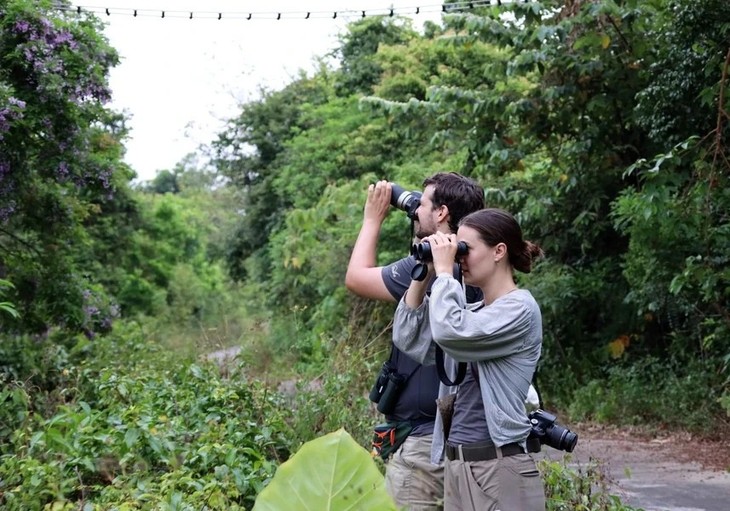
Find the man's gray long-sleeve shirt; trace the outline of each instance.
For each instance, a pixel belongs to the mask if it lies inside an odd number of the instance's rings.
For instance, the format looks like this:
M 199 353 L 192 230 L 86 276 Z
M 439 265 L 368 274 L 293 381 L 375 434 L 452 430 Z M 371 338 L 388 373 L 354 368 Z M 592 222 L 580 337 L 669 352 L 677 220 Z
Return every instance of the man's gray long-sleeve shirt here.
M 403 352 L 424 365 L 435 364 L 435 342 L 446 352 L 445 369 L 453 377 L 457 362 L 477 362 L 479 381 L 487 424 L 493 441 L 498 447 L 513 442 L 524 444 L 531 428 L 525 409 L 525 399 L 541 352 L 542 338 L 542 320 L 539 307 L 529 291 L 517 289 L 500 297 L 487 307 L 480 303 L 467 305 L 461 285 L 449 274 L 440 274 L 433 283 L 431 293 L 417 309 L 412 309 L 401 300 L 394 315 L 393 342 Z M 432 450 L 432 462 L 439 464 L 443 454 L 443 430 L 440 415 L 437 415 Z M 458 389 L 442 385 L 439 390 L 440 398 Z

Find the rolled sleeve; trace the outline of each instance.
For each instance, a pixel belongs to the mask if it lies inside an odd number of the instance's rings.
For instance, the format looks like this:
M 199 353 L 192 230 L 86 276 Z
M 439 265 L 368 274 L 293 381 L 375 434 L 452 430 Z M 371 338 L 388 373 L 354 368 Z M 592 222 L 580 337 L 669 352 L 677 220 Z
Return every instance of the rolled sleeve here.
M 393 333 L 393 342 L 396 347 L 412 359 L 424 365 L 433 365 L 435 361 L 435 347 L 432 342 L 432 337 L 429 324 L 429 297 L 425 298 L 423 303 L 415 310 L 405 304 L 405 294 L 399 303 L 394 316 Z

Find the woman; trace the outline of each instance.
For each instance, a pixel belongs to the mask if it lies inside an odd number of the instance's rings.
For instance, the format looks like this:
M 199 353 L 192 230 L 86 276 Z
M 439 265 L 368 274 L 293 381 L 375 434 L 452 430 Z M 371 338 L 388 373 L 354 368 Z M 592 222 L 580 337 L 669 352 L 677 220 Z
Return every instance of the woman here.
M 446 437 L 435 432 L 432 448 L 432 462 L 437 463 L 445 453 L 445 511 L 479 510 L 528 511 L 545 509 L 544 488 L 534 461 L 527 452 L 526 441 L 531 429 L 524 403 L 541 352 L 542 321 L 539 307 L 529 291 L 516 287 L 513 271 L 530 272 L 533 260 L 543 254 L 537 245 L 523 239 L 521 228 L 512 215 L 501 209 L 484 209 L 463 217 L 456 235 L 437 233 L 423 239 L 430 244 L 433 263 L 429 263 L 429 273 L 435 276 L 429 297 L 425 293 L 430 279 L 412 282 L 396 311 L 393 335 L 397 347 L 422 364 L 434 364 L 437 344 L 453 360 L 470 363 L 465 378 L 458 388 L 451 425 Z M 482 289 L 484 301 L 467 305 L 462 284 L 453 277 L 453 262 L 457 253 L 457 242 L 465 242 L 467 254 L 459 257 L 464 283 Z M 441 384 L 440 396 L 457 391 L 456 387 L 447 387 Z

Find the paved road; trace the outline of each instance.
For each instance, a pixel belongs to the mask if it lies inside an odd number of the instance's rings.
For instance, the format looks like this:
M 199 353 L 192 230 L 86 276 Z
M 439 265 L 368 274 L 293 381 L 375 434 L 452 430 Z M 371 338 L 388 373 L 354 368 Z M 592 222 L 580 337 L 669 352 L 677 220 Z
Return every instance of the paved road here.
M 647 511 L 730 511 L 730 472 L 704 469 L 696 462 L 677 460 L 672 454 L 673 444 L 662 441 L 650 441 L 580 438 L 578 444 L 571 456 L 571 462 L 577 466 L 585 466 L 592 459 L 600 461 L 610 479 L 612 492 L 620 496 L 623 503 Z M 561 459 L 565 454 L 547 447 L 545 455 L 554 460 Z M 727 450 L 727 458 L 730 465 L 730 443 L 718 447 Z

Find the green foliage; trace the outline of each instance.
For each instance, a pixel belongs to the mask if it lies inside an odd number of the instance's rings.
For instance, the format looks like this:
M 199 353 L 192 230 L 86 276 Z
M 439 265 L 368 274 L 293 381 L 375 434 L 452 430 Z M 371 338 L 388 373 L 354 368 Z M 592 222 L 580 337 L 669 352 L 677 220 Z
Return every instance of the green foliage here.
M 0 505 L 9 509 L 78 508 L 81 504 L 106 508 L 240 509 L 249 507 L 278 464 L 298 445 L 343 426 L 364 446 L 377 416 L 365 396 L 388 343 L 392 304 L 377 304 L 348 295 L 343 283 L 349 252 L 360 226 L 367 184 L 383 177 L 414 190 L 433 172 L 455 170 L 479 180 L 487 191 L 487 204 L 515 211 L 528 238 L 540 243 L 548 255 L 520 284 L 532 290 L 543 308 L 545 338 L 540 375 L 541 391 L 575 417 L 707 430 L 730 408 L 730 324 L 728 320 L 728 114 L 730 62 L 727 57 L 728 6 L 720 0 L 616 0 L 516 2 L 449 15 L 421 36 L 399 19 L 368 18 L 351 25 L 341 39 L 340 69 L 321 68 L 245 105 L 213 144 L 215 173 L 190 157 L 133 191 L 127 185 L 133 174 L 121 161 L 124 118 L 105 109 L 108 70 L 118 61 L 93 16 L 56 10 L 46 1 L 0 0 L 0 374 Z M 615 497 L 593 492 L 604 483 L 592 469 L 585 473 L 545 465 L 551 509 L 624 509 Z M 406 254 L 411 236 L 405 215 L 396 211 L 383 225 L 377 259 L 383 265 Z M 241 364 L 219 369 L 183 356 L 235 344 L 242 345 Z M 297 375 L 297 391 L 285 397 L 267 387 Z
M 546 458 L 538 462 L 538 467 L 544 480 L 546 492 L 546 511 L 640 511 L 626 505 L 622 504 L 619 497 L 610 493 L 609 488 L 610 481 L 603 469 L 595 460 L 591 460 L 585 467 L 572 468 L 567 464 L 569 460 L 558 462 Z
M 265 248 L 268 238 L 280 225 L 285 210 L 292 202 L 292 198 L 277 191 L 273 182 L 276 176 L 277 160 L 283 151 L 286 142 L 308 127 L 308 122 L 304 117 L 305 105 L 316 106 L 327 102 L 334 95 L 327 73 L 323 72 L 316 78 L 300 77 L 280 91 L 270 92 L 262 91 L 263 99 L 246 104 L 238 118 L 231 120 L 229 128 L 213 143 L 217 171 L 241 189 L 242 199 L 240 209 L 245 212 L 235 233 L 230 241 L 228 261 L 232 277 L 242 280 L 247 274 L 242 261 L 252 256 L 256 256 L 264 274 L 268 273 L 268 261 Z
M 260 494 L 256 500 L 254 510 L 263 511 L 285 511 L 293 507 L 305 509 L 329 509 L 334 511 L 357 510 L 396 510 L 396 506 L 385 490 L 384 480 L 370 454 L 353 440 L 344 429 L 340 429 L 303 445 L 293 457 L 279 467 L 272 481 Z
M 224 240 L 232 229 L 235 219 L 226 215 L 233 204 L 226 190 L 197 190 L 192 188 L 177 194 L 159 194 L 143 193 L 135 195 L 138 213 L 134 231 L 130 233 L 128 246 L 116 261 L 113 277 L 108 279 L 108 287 L 114 290 L 123 314 L 129 317 L 138 314 L 164 317 L 173 324 L 179 321 L 192 322 L 193 325 L 208 324 L 219 316 L 229 295 L 229 284 L 223 268 Z M 195 170 L 178 172 L 179 179 L 183 182 Z
M 724 91 L 726 103 L 730 97 L 730 93 L 720 79 L 727 52 L 727 42 L 730 35 L 730 5 L 722 0 L 703 0 L 696 2 L 671 2 L 673 22 L 671 31 L 652 29 L 647 38 L 659 38 L 654 59 L 648 62 L 647 72 L 650 76 L 650 83 L 637 96 L 636 114 L 638 123 L 657 144 L 659 152 L 694 135 L 704 135 L 716 128 L 717 98 Z M 726 137 L 730 132 L 727 127 L 723 130 Z
M 730 275 L 727 268 L 729 250 L 728 237 L 730 226 L 726 212 L 730 204 L 730 195 L 727 191 L 727 174 L 718 172 L 705 162 L 706 150 L 696 139 L 690 139 L 650 161 L 640 160 L 627 171 L 639 174 L 643 182 L 641 190 L 626 190 L 615 204 L 616 226 L 631 237 L 624 273 L 633 289 L 627 297 L 635 306 L 636 314 L 647 317 L 647 339 L 654 340 L 665 326 L 684 338 L 680 345 L 675 344 L 676 355 L 680 357 L 687 348 L 691 354 L 701 353 L 706 356 L 722 355 L 730 349 L 730 326 L 722 311 L 727 310 Z M 670 339 L 662 335 L 666 347 Z
M 131 173 L 121 162 L 122 152 L 121 139 L 125 134 L 122 118 L 102 106 L 109 98 L 107 79 L 110 68 L 118 62 L 118 56 L 102 36 L 100 20 L 85 14 L 62 14 L 47 1 L 5 0 L 0 3 L 0 207 L 0 275 L 14 284 L 17 290 L 15 306 L 21 318 L 5 323 L 7 331 L 41 333 L 56 325 L 73 333 L 84 331 L 90 334 L 83 309 L 92 282 L 88 275 L 95 260 L 90 236 L 92 228 L 124 198 Z
M 337 75 L 336 89 L 339 95 L 348 96 L 359 93 L 370 93 L 373 86 L 379 82 L 382 69 L 377 57 L 378 48 L 382 45 L 394 46 L 402 44 L 415 36 L 415 32 L 410 28 L 409 20 L 405 18 L 378 16 L 369 16 L 357 22 L 349 24 L 346 32 L 340 36 L 340 44 L 336 52 L 340 58 L 341 68 Z
M 2 301 L 0 304 L 0 312 L 8 315 L 14 318 L 18 318 L 18 313 L 14 306 L 12 302 Z M 12 283 L 4 279 L 0 279 L 0 297 L 5 298 L 8 289 L 15 289 Z
M 284 434 L 287 428 L 275 397 L 237 372 L 232 379 L 223 379 L 215 366 L 197 365 L 161 351 L 157 345 L 128 332 L 124 337 L 112 336 L 99 343 L 92 362 L 64 368 L 77 393 L 47 419 L 22 413 L 26 400 L 18 387 L 6 387 L 2 394 L 3 402 L 14 404 L 16 424 L 27 424 L 6 437 L 11 446 L 0 457 L 0 502 L 4 509 L 41 509 L 46 505 L 68 505 L 80 500 L 101 506 L 115 505 L 154 508 L 174 503 L 196 508 L 203 502 L 211 509 L 247 509 L 273 472 L 277 460 L 287 456 L 290 446 Z
M 345 349 L 331 356 L 329 360 L 338 360 L 333 364 L 333 369 L 306 383 L 300 382 L 291 401 L 291 405 L 295 419 L 291 424 L 293 438 L 298 442 L 304 442 L 338 428 L 346 428 L 361 446 L 368 446 L 372 438 L 372 425 L 378 421 L 378 415 L 367 396 L 372 381 L 371 376 L 375 370 L 375 364 L 370 363 L 362 350 Z M 346 366 L 353 358 L 364 361 L 360 367 L 348 370 Z
M 11 445 L 8 441 L 16 430 L 20 430 L 25 428 L 30 415 L 31 399 L 24 385 L 14 382 L 12 383 L 4 383 L 0 393 L 0 455 L 7 454 Z
M 648 357 L 630 365 L 618 364 L 609 367 L 605 378 L 592 380 L 575 392 L 569 411 L 572 418 L 579 420 L 592 420 L 620 425 L 637 425 L 652 424 L 662 428 L 686 430 L 707 434 L 716 433 L 716 425 L 722 422 L 723 408 L 717 404 L 721 402 L 724 388 L 717 384 L 715 375 L 722 369 L 713 361 L 699 360 L 689 361 L 681 365 L 669 362 L 664 362 L 652 357 Z

